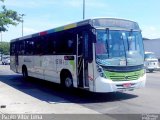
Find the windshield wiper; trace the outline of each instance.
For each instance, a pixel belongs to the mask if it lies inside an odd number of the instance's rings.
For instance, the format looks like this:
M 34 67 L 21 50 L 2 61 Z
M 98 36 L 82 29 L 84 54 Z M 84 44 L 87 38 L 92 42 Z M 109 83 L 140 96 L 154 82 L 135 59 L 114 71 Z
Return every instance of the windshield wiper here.
M 129 40 L 127 36 L 128 49 L 129 52 L 131 48 L 130 49 Z M 133 34 L 133 29 L 131 29 L 129 33 L 129 36 L 132 36 Z M 132 38 L 131 39 L 132 41 Z
M 127 52 L 124 39 L 122 36 L 122 38 L 124 49 L 125 56 L 126 66 L 128 66 L 127 53 L 125 52 Z M 129 47 L 128 39 L 127 37 L 127 43 Z M 128 46 L 128 50 L 129 52 L 129 48 Z
M 110 57 L 109 52 L 109 28 L 106 28 L 107 38 L 106 42 L 107 46 L 107 47 L 108 59 Z

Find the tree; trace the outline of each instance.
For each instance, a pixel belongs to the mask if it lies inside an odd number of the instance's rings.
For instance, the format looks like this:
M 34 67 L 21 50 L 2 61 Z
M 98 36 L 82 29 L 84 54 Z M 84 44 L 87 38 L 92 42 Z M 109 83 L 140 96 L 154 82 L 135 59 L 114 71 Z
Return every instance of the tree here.
M 8 25 L 12 25 L 16 26 L 18 23 L 22 21 L 21 18 L 20 14 L 19 16 L 17 12 L 12 10 L 8 10 L 5 6 L 4 4 L 1 8 L 3 10 L 1 11 L 0 12 L 0 32 L 2 32 L 3 30 L 3 32 L 7 31 L 8 27 Z M 0 0 L 0 2 L 4 2 L 4 0 Z
M 0 9 L 0 33 L 3 32 L 4 32 L 8 30 L 8 26 L 10 25 L 14 25 L 15 26 L 20 22 L 22 22 L 21 17 L 17 12 L 9 9 L 7 9 L 5 5 L 2 5 Z M 1 40 L 0 48 L 1 56 L 2 58 L 2 54 L 9 54 L 9 50 L 10 48 L 9 43 L 6 42 L 2 42 Z M 5 1 L 6 0 L 0 0 L 1 3 Z
M 0 46 L 0 50 L 2 54 L 9 55 L 10 53 L 10 43 L 8 42 L 1 42 Z

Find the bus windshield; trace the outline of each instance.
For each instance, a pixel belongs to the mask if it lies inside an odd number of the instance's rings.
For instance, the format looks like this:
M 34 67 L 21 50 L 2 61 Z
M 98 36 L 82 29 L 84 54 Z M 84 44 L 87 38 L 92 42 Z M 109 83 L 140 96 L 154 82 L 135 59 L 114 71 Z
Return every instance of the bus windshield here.
M 106 66 L 129 66 L 142 65 L 144 60 L 144 52 L 142 38 L 141 33 L 140 31 L 136 31 L 130 30 L 132 31 L 113 30 L 107 30 L 103 29 L 105 30 L 97 30 L 97 34 L 96 49 L 96 62 L 101 65 Z
M 154 53 L 146 53 L 145 55 L 145 59 L 157 59 Z

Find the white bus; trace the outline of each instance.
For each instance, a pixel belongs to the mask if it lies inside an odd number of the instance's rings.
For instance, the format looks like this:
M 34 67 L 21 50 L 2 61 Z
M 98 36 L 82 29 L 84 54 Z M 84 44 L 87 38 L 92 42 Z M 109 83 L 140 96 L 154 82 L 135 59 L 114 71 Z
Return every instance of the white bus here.
M 132 21 L 120 19 L 110 18 L 99 18 L 95 19 L 90 19 L 75 23 L 49 30 L 15 39 L 11 41 L 11 61 L 10 66 L 13 71 L 17 73 L 22 73 L 24 78 L 27 78 L 28 76 L 37 78 L 61 84 L 69 88 L 73 87 L 85 89 L 89 91 L 96 92 L 112 92 L 128 90 L 132 90 L 138 88 L 144 87 L 146 79 L 146 73 L 144 67 L 144 50 L 142 38 L 141 31 L 137 23 Z

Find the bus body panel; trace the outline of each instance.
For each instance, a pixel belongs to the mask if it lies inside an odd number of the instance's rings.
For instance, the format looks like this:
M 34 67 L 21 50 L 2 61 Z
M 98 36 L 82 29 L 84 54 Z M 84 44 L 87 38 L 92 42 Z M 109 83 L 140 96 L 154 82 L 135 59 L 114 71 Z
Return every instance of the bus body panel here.
M 77 82 L 76 65 L 76 56 L 70 55 L 70 56 L 74 57 L 74 60 L 64 60 L 65 56 L 63 55 L 57 55 L 51 56 L 51 55 L 49 56 L 19 56 L 19 63 L 21 63 L 17 66 L 18 70 L 17 73 L 22 73 L 22 66 L 25 65 L 27 69 L 28 73 L 28 76 L 37 78 L 53 82 L 58 83 L 60 83 L 60 74 L 63 69 L 70 70 L 68 71 L 72 74 L 73 82 L 74 87 L 77 87 Z M 11 65 L 11 69 L 16 72 L 16 66 L 14 66 L 14 62 L 15 57 L 13 56 L 11 56 L 11 62 L 13 62 Z
M 16 69 L 15 60 L 15 56 L 10 56 L 10 69 L 16 73 L 17 73 Z
M 56 63 L 56 56 L 45 56 L 44 55 L 42 64 L 44 71 L 44 79 L 52 82 L 59 83 L 60 83 L 59 75 L 58 75 L 56 67 L 57 66 Z
M 92 44 L 93 48 L 92 46 L 93 50 L 93 62 L 92 63 L 88 63 L 88 69 L 89 71 L 88 72 L 89 76 L 88 74 L 89 80 L 89 90 L 93 92 L 95 91 L 95 77 L 96 79 L 95 74 L 97 74 L 96 71 L 96 66 L 95 62 L 96 64 L 95 57 L 95 44 L 94 43 Z
M 94 63 L 92 62 L 93 63 L 88 63 L 88 77 L 89 85 L 89 89 L 90 91 L 94 91 Z
M 18 60 L 19 58 L 19 63 L 18 70 L 19 68 L 19 73 L 22 73 L 22 68 L 24 64 L 27 68 L 28 74 L 28 75 L 34 77 L 38 77 L 35 73 L 34 67 L 35 61 L 34 63 L 35 56 L 19 56 Z
M 42 62 L 43 58 L 42 56 L 36 56 L 32 58 L 34 58 L 34 67 L 33 65 L 34 69 L 34 73 L 36 74 L 37 78 L 44 79 L 43 70 L 42 64 L 43 60 Z

